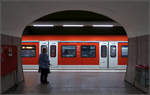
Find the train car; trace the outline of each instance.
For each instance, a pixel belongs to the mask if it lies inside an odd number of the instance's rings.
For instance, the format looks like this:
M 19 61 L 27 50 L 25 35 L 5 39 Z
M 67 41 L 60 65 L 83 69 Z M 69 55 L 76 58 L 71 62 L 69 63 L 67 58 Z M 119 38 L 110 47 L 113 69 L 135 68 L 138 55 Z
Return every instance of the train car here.
M 126 69 L 128 56 L 128 41 L 127 36 L 111 35 L 104 36 L 94 35 L 42 35 L 38 36 L 38 35 L 33 36 L 27 35 L 22 37 L 22 54 L 21 52 L 22 59 L 22 63 L 24 67 L 24 69 L 38 69 L 38 59 L 39 55 L 41 52 L 42 48 L 47 48 L 48 52 L 46 53 L 48 54 L 51 65 L 51 69 Z

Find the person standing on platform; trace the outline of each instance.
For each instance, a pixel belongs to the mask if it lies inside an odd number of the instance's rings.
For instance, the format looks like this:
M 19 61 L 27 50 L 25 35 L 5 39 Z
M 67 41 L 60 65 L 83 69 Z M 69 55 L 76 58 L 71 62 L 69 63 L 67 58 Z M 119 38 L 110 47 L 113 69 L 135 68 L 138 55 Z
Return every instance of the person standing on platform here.
M 50 82 L 47 81 L 48 73 L 50 73 L 50 68 L 49 70 L 50 62 L 47 54 L 47 50 L 48 49 L 44 48 L 43 47 L 42 52 L 39 57 L 39 67 L 41 74 L 40 79 L 41 83 L 42 83 L 46 84 L 44 83 L 48 84 Z

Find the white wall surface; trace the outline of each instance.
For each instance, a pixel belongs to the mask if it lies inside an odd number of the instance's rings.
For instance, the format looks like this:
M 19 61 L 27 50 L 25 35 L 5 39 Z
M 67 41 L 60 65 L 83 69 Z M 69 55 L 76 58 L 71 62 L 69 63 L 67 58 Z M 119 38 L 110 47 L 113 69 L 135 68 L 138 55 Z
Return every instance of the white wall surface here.
M 133 37 L 137 36 L 146 35 L 148 34 L 148 1 L 146 0 L 102 0 L 104 1 L 98 0 L 50 0 L 40 0 L 42 1 L 36 0 L 38 1 L 32 0 L 3 0 L 2 3 L 2 22 L 3 28 L 2 26 L 3 32 L 2 30 L 3 34 L 11 35 L 19 37 L 23 36 L 22 35 L 22 33 L 26 25 L 30 24 L 33 21 L 45 15 L 60 11 L 67 10 L 82 10 L 94 12 L 101 14 L 102 14 L 111 18 L 120 23 L 125 29 L 127 31 L 128 37 Z

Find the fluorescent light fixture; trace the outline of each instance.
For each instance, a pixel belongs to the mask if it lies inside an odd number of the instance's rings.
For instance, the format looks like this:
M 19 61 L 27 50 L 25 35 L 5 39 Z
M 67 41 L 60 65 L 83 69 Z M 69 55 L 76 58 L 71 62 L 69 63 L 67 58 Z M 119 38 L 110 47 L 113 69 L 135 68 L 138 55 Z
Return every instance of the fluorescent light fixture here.
M 83 27 L 85 25 L 63 25 L 63 27 Z
M 37 27 L 54 27 L 54 25 L 42 24 L 44 25 L 40 24 L 36 24 L 32 26 Z
M 115 25 L 91 25 L 94 27 L 113 27 Z

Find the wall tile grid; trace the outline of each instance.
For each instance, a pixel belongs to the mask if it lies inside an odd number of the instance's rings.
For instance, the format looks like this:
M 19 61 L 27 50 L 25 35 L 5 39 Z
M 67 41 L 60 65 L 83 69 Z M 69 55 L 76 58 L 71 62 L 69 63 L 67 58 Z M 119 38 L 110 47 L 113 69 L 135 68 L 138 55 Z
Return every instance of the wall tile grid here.
M 20 65 L 21 61 L 20 59 L 22 59 L 18 57 L 20 57 L 20 53 L 19 55 L 20 52 L 17 51 L 21 49 L 20 48 L 19 46 L 21 42 L 21 38 L 14 37 L 6 35 L 1 34 L 1 51 L 2 49 L 1 56 L 1 80 L 2 92 L 6 91 L 8 89 L 16 84 L 23 79 L 19 77 L 22 77 L 23 76 L 22 71 L 21 73 L 22 69 L 21 67 L 23 67 L 17 64 L 19 63 Z
M 148 82 L 149 84 L 148 80 L 149 70 L 147 69 L 149 66 L 149 36 L 147 35 L 143 36 L 142 36 L 134 38 L 129 38 L 129 42 L 128 42 L 129 47 L 128 66 L 126 74 L 125 80 L 133 85 L 138 88 L 139 88 L 145 92 L 149 91 L 148 90 Z

